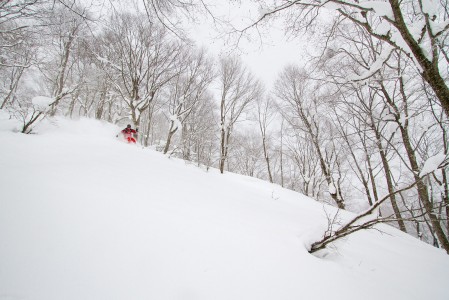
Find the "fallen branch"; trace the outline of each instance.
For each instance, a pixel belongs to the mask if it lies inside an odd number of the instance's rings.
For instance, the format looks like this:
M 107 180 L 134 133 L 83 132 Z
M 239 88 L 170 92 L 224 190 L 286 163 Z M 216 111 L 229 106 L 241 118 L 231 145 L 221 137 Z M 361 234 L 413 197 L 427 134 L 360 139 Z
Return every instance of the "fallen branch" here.
M 385 223 L 393 220 L 389 217 L 375 218 L 360 224 L 355 224 L 360 220 L 370 215 L 384 202 L 394 195 L 403 192 L 412 188 L 420 181 L 415 181 L 414 183 L 402 189 L 396 191 L 385 196 L 364 212 L 360 214 L 335 231 L 326 231 L 326 232 L 321 240 L 315 242 L 310 246 L 309 253 L 313 253 L 319 250 L 323 249 L 329 244 L 337 240 L 347 236 L 353 233 L 363 229 L 370 229 L 375 225 L 381 223 Z

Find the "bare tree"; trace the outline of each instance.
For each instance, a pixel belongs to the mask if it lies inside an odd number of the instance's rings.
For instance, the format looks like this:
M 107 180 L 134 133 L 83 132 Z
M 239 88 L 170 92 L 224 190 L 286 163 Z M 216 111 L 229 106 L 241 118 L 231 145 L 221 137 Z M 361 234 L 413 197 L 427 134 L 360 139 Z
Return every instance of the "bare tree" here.
M 275 114 L 274 106 L 273 104 L 273 100 L 267 97 L 257 101 L 257 118 L 261 135 L 262 141 L 262 146 L 265 160 L 267 168 L 268 178 L 271 183 L 274 183 L 273 178 L 272 171 L 269 154 L 268 152 L 269 148 L 268 141 L 269 137 L 267 132 L 269 124 L 274 120 Z
M 416 116 L 412 115 L 411 107 L 415 106 L 411 100 L 414 92 L 411 88 L 407 89 L 408 84 L 402 75 L 405 71 L 399 56 L 395 69 L 397 77 L 394 87 L 389 88 L 385 82 L 380 82 L 380 87 L 379 91 L 388 106 L 392 120 L 397 126 L 401 135 L 403 147 L 405 148 L 408 159 L 409 167 L 414 177 L 416 184 L 419 198 L 422 203 L 426 213 L 429 217 L 432 228 L 443 248 L 449 253 L 449 240 L 440 221 L 436 207 L 429 194 L 428 188 L 424 182 L 420 179 L 419 175 L 421 171 L 417 153 L 415 149 L 419 149 L 419 144 L 424 138 L 417 136 L 417 144 L 413 146 L 410 129 L 413 118 L 422 113 L 424 109 L 414 109 Z M 407 93 L 406 89 L 412 92 Z M 428 131 L 424 131 L 424 135 Z
M 446 228 L 446 232 L 449 233 L 449 168 L 442 168 L 439 178 L 435 175 L 433 178 L 437 185 L 440 187 L 439 192 L 442 200 L 440 207 L 444 207 Z M 448 122 L 448 118 L 444 118 L 444 117 L 440 111 L 433 108 L 432 101 L 429 101 L 431 105 L 431 111 L 438 125 L 442 139 L 442 143 L 441 147 L 444 153 L 449 154 L 449 129 L 447 128 Z M 442 216 L 443 214 L 441 211 L 440 213 Z
M 334 229 L 335 222 L 338 211 L 333 218 L 329 218 L 328 230 L 326 231 L 321 239 L 312 243 L 309 247 L 309 252 L 313 253 L 325 248 L 330 244 L 340 239 L 348 236 L 360 230 L 373 229 L 376 224 L 394 221 L 394 215 L 390 215 L 381 217 L 376 214 L 377 210 L 382 203 L 389 199 L 393 195 L 388 194 L 368 209 L 341 225 Z M 396 194 L 404 192 L 414 187 L 420 181 L 416 181 L 394 192 Z M 419 179 L 422 180 L 430 174 L 427 174 Z M 439 168 L 443 168 L 444 164 L 439 166 Z
M 304 2 L 299 0 L 293 1 L 281 0 L 283 1 L 274 1 L 270 4 L 265 3 L 261 4 L 265 13 L 245 27 L 236 31 L 240 35 L 246 33 L 249 29 L 259 27 L 265 19 L 276 16 L 283 16 L 287 21 L 286 29 L 297 35 L 301 30 L 309 28 L 318 18 L 320 10 L 325 9 L 334 11 L 338 19 L 333 28 L 344 25 L 349 23 L 360 28 L 369 34 L 372 38 L 385 44 L 384 52 L 367 71 L 351 78 L 351 80 L 363 80 L 373 75 L 385 63 L 390 59 L 390 53 L 394 50 L 403 52 L 420 71 L 421 76 L 431 88 L 446 114 L 449 115 L 449 88 L 447 84 L 446 71 L 449 65 L 448 48 L 449 26 L 446 21 L 449 14 L 444 2 L 430 2 L 418 0 L 407 1 L 389 0 L 381 5 L 376 5 L 368 0 L 364 2 L 340 0 L 332 0 L 321 3 Z M 419 28 L 419 35 L 417 32 L 414 28 Z M 329 33 L 331 36 L 335 31 Z
M 218 153 L 216 137 L 217 135 L 216 125 L 217 115 L 216 117 L 217 105 L 211 92 L 206 92 L 202 94 L 203 99 L 199 101 L 197 106 L 192 110 L 184 123 L 182 134 L 182 155 L 183 159 L 196 162 L 199 167 L 203 165 L 208 168 L 213 164 L 214 154 Z
M 113 16 L 110 20 L 109 24 L 100 38 L 103 43 L 103 49 L 96 54 L 99 61 L 105 62 L 110 73 L 110 79 L 116 91 L 128 107 L 129 117 L 135 126 L 139 126 L 141 121 L 141 114 L 147 110 L 157 93 L 165 85 L 175 76 L 176 66 L 181 53 L 181 44 L 169 40 L 164 29 L 159 26 L 148 21 L 145 16 L 124 13 Z
M 16 116 L 23 120 L 22 132 L 28 133 L 32 131 L 32 127 L 47 114 L 53 115 L 60 101 L 75 90 L 79 84 L 68 83 L 69 71 L 74 61 L 72 54 L 77 36 L 85 25 L 84 19 L 78 15 L 74 15 L 72 10 L 67 10 L 57 2 L 51 4 L 47 1 L 7 1 L 0 4 L 2 14 L 0 18 L 2 43 L 0 47 L 9 49 L 7 58 L 1 65 L 9 71 L 9 75 L 4 82 L 9 88 L 1 104 L 4 109 L 8 105 Z M 37 91 L 44 94 L 48 95 L 54 100 L 48 105 L 52 108 L 48 110 L 41 107 L 34 107 L 31 100 Z M 36 82 L 31 89 L 29 84 L 30 80 L 20 82 L 25 70 L 30 79 Z M 33 67 L 30 71 L 32 65 L 40 67 L 41 71 L 38 75 Z M 41 77 L 45 78 L 47 84 L 42 84 Z M 23 94 L 19 97 L 15 96 L 19 91 Z
M 345 144 L 346 148 L 352 159 L 352 163 L 351 166 L 353 169 L 355 176 L 359 179 L 363 186 L 365 194 L 367 198 L 369 206 L 372 206 L 374 202 L 372 198 L 372 191 L 371 191 L 369 178 L 371 173 L 367 170 L 365 168 L 363 164 L 364 162 L 364 158 L 370 158 L 366 155 L 360 154 L 356 140 L 351 137 L 355 134 L 353 130 L 357 126 L 357 131 L 361 130 L 360 129 L 360 120 L 355 120 L 357 119 L 349 114 L 339 115 L 336 111 L 336 116 L 335 120 L 338 125 L 337 129 Z M 354 126 L 349 126 L 346 124 L 353 122 L 359 125 Z M 370 164 L 369 160 L 367 163 Z M 374 187 L 375 190 L 375 184 Z
M 227 169 L 232 172 L 238 173 L 244 175 L 254 177 L 261 178 L 264 173 L 263 158 L 260 140 L 256 133 L 247 129 L 244 132 L 236 132 L 233 139 L 234 141 L 229 149 L 229 153 L 227 163 Z
M 35 0 L 24 0 L 22 1 L 4 1 L 0 2 L 0 26 L 9 23 L 14 23 L 17 25 L 12 27 L 5 31 L 2 31 L 2 33 L 13 33 L 31 25 L 22 21 L 33 17 L 38 14 L 41 1 Z M 18 20 L 23 22 L 20 26 L 14 22 Z
M 185 56 L 185 61 L 179 63 L 179 70 L 175 73 L 177 74 L 172 80 L 168 88 L 168 101 L 170 117 L 170 123 L 169 130 L 164 150 L 164 155 L 168 152 L 173 135 L 182 128 L 184 123 L 192 112 L 198 106 L 199 102 L 206 99 L 204 95 L 215 76 L 212 67 L 211 61 L 207 56 L 203 49 L 196 53 L 194 52 Z
M 237 121 L 241 118 L 243 113 L 248 109 L 251 103 L 262 96 L 262 88 L 260 82 L 256 80 L 254 76 L 244 67 L 239 59 L 234 56 L 229 58 L 222 58 L 220 61 L 219 79 L 220 99 L 220 152 L 219 169 L 223 174 L 228 154 L 229 147 L 233 130 Z
M 0 91 L 0 110 L 14 103 L 16 99 L 16 94 L 24 71 L 30 67 L 34 61 L 37 45 L 35 41 L 36 37 L 30 27 L 36 24 L 34 17 L 39 15 L 42 4 L 36 0 L 29 0 L 27 1 L 4 1 L 0 2 L 0 51 L 2 54 L 0 58 L 0 76 L 1 80 Z
M 183 29 L 179 15 L 191 21 L 195 21 L 198 14 L 207 15 L 217 22 L 219 22 L 218 18 L 211 13 L 209 7 L 204 0 L 142 0 L 147 15 L 150 20 L 157 20 L 161 25 L 178 38 L 187 42 L 188 40 Z
M 442 203 L 431 198 L 429 192 L 423 190 L 431 188 L 426 182 L 419 181 L 416 185 L 418 193 L 411 189 L 405 197 L 403 193 L 395 193 L 397 186 L 401 184 L 400 178 L 407 181 L 416 180 L 420 170 L 420 163 L 437 150 L 433 148 L 422 149 L 421 145 L 428 143 L 439 143 L 433 139 L 429 139 L 432 126 L 430 118 L 418 117 L 422 115 L 428 115 L 428 103 L 424 100 L 423 93 L 429 85 L 420 83 L 419 77 L 416 76 L 415 65 L 400 51 L 386 47 L 381 41 L 377 40 L 362 29 L 354 31 L 335 29 L 339 37 L 337 50 L 326 52 L 327 58 L 326 66 L 333 65 L 333 69 L 328 70 L 328 74 L 332 74 L 345 101 L 344 107 L 350 120 L 356 121 L 357 126 L 352 129 L 354 136 L 358 136 L 360 145 L 365 153 L 365 159 L 375 201 L 379 200 L 372 163 L 376 164 L 375 157 L 379 155 L 382 165 L 392 206 L 395 213 L 394 221 L 398 222 L 400 229 L 405 230 L 407 220 L 419 226 L 418 235 L 421 235 L 425 226 L 419 225 L 422 220 L 427 219 L 430 233 L 435 236 L 439 235 L 444 240 L 445 236 L 440 229 L 445 224 L 439 215 L 436 203 Z M 367 80 L 353 84 L 345 80 L 345 74 L 352 70 Z M 376 156 L 372 155 L 367 142 L 370 138 L 375 141 L 378 149 Z M 396 172 L 397 178 L 393 175 L 394 171 L 391 166 L 399 166 L 406 167 L 405 171 Z M 342 119 L 341 132 L 345 134 L 346 126 L 352 123 Z M 360 176 L 364 184 L 368 196 L 367 180 Z M 363 170 L 357 163 L 358 174 L 362 174 Z M 421 206 L 421 212 L 416 211 L 416 204 Z M 409 158 L 415 162 L 413 168 Z M 421 159 L 418 154 L 421 148 Z M 329 59 L 335 62 L 329 64 Z M 374 136 L 369 137 L 370 131 Z M 365 77 L 359 74 L 370 75 Z M 374 70 L 373 65 L 378 65 Z M 322 62 L 326 61 L 321 57 Z M 329 50 L 334 47 L 329 46 Z M 441 135 L 437 140 L 441 140 Z
M 387 129 L 388 125 L 382 118 L 382 116 L 387 109 L 376 96 L 376 94 L 372 91 L 365 92 L 359 90 L 355 93 L 356 97 L 356 102 L 352 101 L 350 105 L 354 115 L 363 120 L 367 125 L 372 134 L 372 138 L 377 148 L 377 152 L 381 161 L 388 190 L 391 204 L 396 216 L 399 227 L 402 231 L 406 232 L 406 228 L 396 196 L 392 169 L 390 164 L 391 158 L 389 157 L 391 154 L 391 142 L 394 136 L 394 132 L 390 134 Z
M 284 130 L 292 137 L 285 141 L 286 146 L 285 155 L 289 160 L 288 160 L 290 167 L 295 166 L 297 178 L 289 178 L 296 181 L 296 186 L 295 190 L 306 195 L 318 200 L 324 200 L 322 196 L 322 186 L 327 184 L 325 179 L 323 178 L 320 166 L 320 160 L 316 154 L 314 146 L 308 135 L 301 131 L 292 128 L 289 130 Z
M 279 136 L 280 134 L 279 152 L 278 150 L 279 156 L 279 163 L 281 182 L 281 186 L 284 187 L 284 156 L 283 152 L 284 140 L 284 119 L 282 119 L 281 122 L 281 126 Z
M 39 68 L 42 74 L 46 79 L 48 83 L 47 89 L 54 100 L 50 105 L 51 108 L 49 112 L 51 116 L 55 115 L 59 104 L 64 97 L 74 92 L 82 83 L 74 79 L 71 83 L 70 80 L 70 75 L 76 60 L 74 57 L 76 48 L 78 43 L 78 38 L 86 28 L 86 24 L 85 19 L 64 6 L 57 5 L 46 13 L 48 17 L 42 22 L 46 29 L 43 33 L 50 46 L 45 45 L 46 50 L 44 56 L 39 64 Z
M 13 35 L 5 33 L 9 28 L 16 27 L 16 23 L 0 24 L 0 30 L 3 34 L 0 34 L 0 49 L 2 52 L 2 56 L 0 60 L 0 76 L 1 80 L 0 95 L 0 109 L 4 109 L 15 100 L 20 81 L 25 70 L 29 68 L 33 63 L 37 48 L 33 40 L 32 33 L 21 30 L 20 34 L 16 28 L 16 32 Z
M 321 171 L 328 185 L 330 194 L 332 198 L 336 203 L 338 207 L 344 209 L 345 207 L 341 192 L 338 188 L 337 181 L 333 178 L 331 166 L 328 160 L 328 153 L 321 139 L 324 133 L 323 126 L 320 124 L 317 106 L 318 97 L 313 90 L 316 88 L 309 79 L 305 72 L 294 66 L 289 66 L 284 69 L 276 83 L 276 96 L 283 101 L 283 114 L 286 120 L 298 130 L 304 130 L 309 136 L 313 144 L 315 152 L 319 159 Z M 296 120 L 301 120 L 299 125 Z

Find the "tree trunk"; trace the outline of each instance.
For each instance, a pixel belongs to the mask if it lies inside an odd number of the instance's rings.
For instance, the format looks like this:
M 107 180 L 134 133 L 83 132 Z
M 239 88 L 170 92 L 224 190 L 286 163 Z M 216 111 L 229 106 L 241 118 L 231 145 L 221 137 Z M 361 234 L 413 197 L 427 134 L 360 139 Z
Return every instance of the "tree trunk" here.
M 65 77 L 69 59 L 70 57 L 72 44 L 76 36 L 77 31 L 79 26 L 76 26 L 69 35 L 69 40 L 65 43 L 64 42 L 62 62 L 61 63 L 59 72 L 56 79 L 56 85 L 53 92 L 53 96 L 55 97 L 55 101 L 51 105 L 50 116 L 54 116 L 56 113 L 56 109 L 60 101 L 63 97 L 62 94 L 68 94 L 63 92 L 64 90 L 64 86 L 66 78 Z
M 219 169 L 221 174 L 225 173 L 224 172 L 225 163 L 227 158 L 228 148 L 228 142 L 227 138 L 229 135 L 224 127 L 222 127 L 221 131 L 221 135 L 220 154 Z
M 390 197 L 391 204 L 397 220 L 399 227 L 400 231 L 407 232 L 406 228 L 397 203 L 394 191 L 394 186 L 391 177 L 391 172 L 387 158 L 381 142 L 381 138 L 379 133 L 374 126 L 374 120 L 371 115 L 372 130 L 374 131 L 376 138 L 376 143 L 378 148 L 382 163 L 385 173 L 387 184 L 388 191 L 391 196 Z
M 350 153 L 355 165 L 361 181 L 366 193 L 368 202 L 371 207 L 373 205 L 373 201 L 371 197 L 371 193 L 369 187 L 368 178 L 367 180 L 365 176 L 353 150 L 347 134 L 344 129 L 343 126 L 340 121 L 339 117 L 337 115 L 337 120 L 340 126 L 341 130 L 341 134 L 347 145 Z
M 182 152 L 183 159 L 189 161 L 191 160 L 191 139 L 189 138 L 189 134 L 188 127 L 186 126 L 182 126 L 182 132 L 181 136 L 182 142 L 183 147 Z
M 105 103 L 106 101 L 106 93 L 107 92 L 103 91 L 101 92 L 100 93 L 100 99 L 97 107 L 95 111 L 95 118 L 99 120 L 101 120 L 103 115 Z
M 263 145 L 264 156 L 267 166 L 267 170 L 269 178 L 270 183 L 273 183 L 273 179 L 270 164 L 270 162 L 267 151 L 266 142 L 265 136 L 264 135 L 262 139 Z
M 414 176 L 414 180 L 418 182 L 417 187 L 419 197 L 423 205 L 425 210 L 429 217 L 433 230 L 442 246 L 446 251 L 449 255 L 449 241 L 439 220 L 436 213 L 434 211 L 433 205 L 428 192 L 427 187 L 419 177 L 419 173 L 420 171 L 415 154 L 412 147 L 408 133 L 403 127 L 400 127 L 403 138 L 404 144 Z
M 443 228 L 435 212 L 426 186 L 419 176 L 420 171 L 413 146 L 412 146 L 408 130 L 408 119 L 407 117 L 404 124 L 400 121 L 401 113 L 396 105 L 387 92 L 385 87 L 381 84 L 382 91 L 388 103 L 395 112 L 395 119 L 401 133 L 403 143 L 408 157 L 415 181 L 417 182 L 417 189 L 420 200 L 423 205 L 426 212 L 430 218 L 430 222 L 434 231 L 442 246 L 449 255 L 449 240 L 445 233 Z M 400 92 L 403 98 L 403 100 L 406 104 L 407 98 L 405 93 L 405 89 L 402 77 L 399 78 L 400 88 Z M 408 116 L 407 106 L 406 106 L 405 112 Z
M 393 23 L 411 50 L 416 60 L 422 68 L 422 75 L 425 81 L 431 86 L 441 105 L 446 115 L 449 116 L 449 89 L 439 70 L 438 63 L 438 59 L 434 59 L 437 61 L 430 61 L 427 57 L 420 45 L 413 37 L 413 36 L 409 31 L 402 14 L 399 1 L 397 0 L 389 0 L 394 16 L 394 21 Z M 436 37 L 430 37 L 432 44 L 435 43 L 431 40 Z
M 21 77 L 25 68 L 21 67 L 19 67 L 12 71 L 11 80 L 11 82 L 7 95 L 6 95 L 2 104 L 0 107 L 0 109 L 4 109 L 9 101 L 12 99 L 14 99 L 14 95 L 16 91 Z
M 331 175 L 329 170 L 327 166 L 316 136 L 312 133 L 310 124 L 307 120 L 306 124 L 308 128 L 312 138 L 312 141 L 319 158 L 321 170 L 323 174 L 328 185 L 334 185 L 336 192 L 334 193 L 330 193 L 330 194 L 332 198 L 336 203 L 338 208 L 341 209 L 345 209 L 345 205 L 343 199 L 340 198 L 337 190 L 337 186 L 333 183 Z
M 280 135 L 281 133 L 280 142 L 280 169 L 281 183 L 281 187 L 284 187 L 284 179 L 283 162 L 283 136 L 284 120 L 282 120 L 281 123 L 281 130 Z
M 163 153 L 166 154 L 167 154 L 168 151 L 170 146 L 171 140 L 173 136 L 177 130 L 179 128 L 174 128 L 174 123 L 172 120 L 171 122 L 167 138 Z
M 38 112 L 34 111 L 29 121 L 25 123 L 24 124 L 24 125 L 21 132 L 27 134 L 31 133 L 30 127 L 44 114 L 42 112 Z

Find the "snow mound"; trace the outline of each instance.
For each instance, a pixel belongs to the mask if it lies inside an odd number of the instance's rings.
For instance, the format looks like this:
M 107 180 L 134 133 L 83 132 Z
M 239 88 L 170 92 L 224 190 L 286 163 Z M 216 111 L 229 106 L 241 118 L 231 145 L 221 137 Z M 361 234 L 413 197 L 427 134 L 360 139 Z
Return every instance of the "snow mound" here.
M 54 118 L 50 118 L 46 119 L 39 124 L 34 131 L 41 135 L 50 135 L 87 137 L 86 136 L 101 138 L 114 138 L 120 130 L 119 127 L 110 123 L 93 119 L 85 118 L 81 118 L 77 120 L 73 120 L 61 117 Z

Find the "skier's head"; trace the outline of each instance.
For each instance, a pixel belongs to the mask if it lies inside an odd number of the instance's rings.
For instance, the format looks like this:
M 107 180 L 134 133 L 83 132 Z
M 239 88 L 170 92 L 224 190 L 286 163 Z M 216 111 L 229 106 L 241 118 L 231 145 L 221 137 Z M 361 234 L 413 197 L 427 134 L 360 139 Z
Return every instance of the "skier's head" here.
M 129 124 L 128 123 L 127 128 L 131 128 L 131 125 Z

